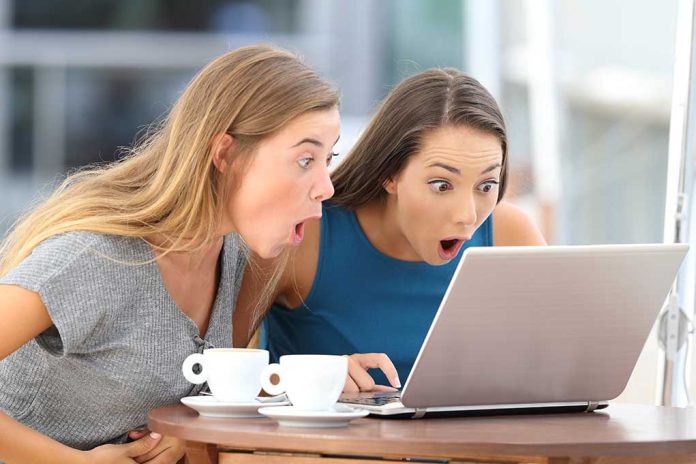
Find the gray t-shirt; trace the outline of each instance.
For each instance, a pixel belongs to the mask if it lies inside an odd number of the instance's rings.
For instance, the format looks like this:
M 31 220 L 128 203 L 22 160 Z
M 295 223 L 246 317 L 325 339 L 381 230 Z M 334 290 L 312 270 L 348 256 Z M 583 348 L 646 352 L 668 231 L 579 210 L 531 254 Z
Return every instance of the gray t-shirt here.
M 0 284 L 12 284 L 37 292 L 46 306 L 54 325 L 0 362 L 0 408 L 18 421 L 71 447 L 86 450 L 102 444 L 126 442 L 128 431 L 146 424 L 150 409 L 178 402 L 181 397 L 198 394 L 202 386 L 190 384 L 182 375 L 181 366 L 187 356 L 209 347 L 228 347 L 232 345 L 232 314 L 243 273 L 244 259 L 239 237 L 233 234 L 225 237 L 221 261 L 221 278 L 205 339 L 200 337 L 197 325 L 176 306 L 165 287 L 156 263 L 141 264 L 155 257 L 151 249 L 143 240 L 82 232 L 73 232 L 53 237 L 42 243 L 17 267 L 0 280 Z

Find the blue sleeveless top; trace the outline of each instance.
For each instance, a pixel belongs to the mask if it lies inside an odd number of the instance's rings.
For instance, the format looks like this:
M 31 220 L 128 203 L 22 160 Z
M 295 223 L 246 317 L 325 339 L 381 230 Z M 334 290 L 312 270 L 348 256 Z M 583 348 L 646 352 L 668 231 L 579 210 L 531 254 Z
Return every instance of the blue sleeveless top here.
M 422 262 L 403 261 L 384 255 L 371 244 L 361 228 L 354 212 L 338 206 L 325 204 L 321 221 L 319 257 L 314 282 L 304 304 L 291 310 L 274 304 L 261 323 L 261 345 L 270 351 L 271 362 L 277 362 L 279 356 L 286 354 L 321 354 L 386 353 L 395 365 L 402 385 L 406 380 L 464 249 L 473 246 L 493 246 L 492 215 L 488 217 L 453 260 L 443 266 L 435 266 Z M 370 373 L 378 384 L 390 385 L 380 370 L 372 369 Z

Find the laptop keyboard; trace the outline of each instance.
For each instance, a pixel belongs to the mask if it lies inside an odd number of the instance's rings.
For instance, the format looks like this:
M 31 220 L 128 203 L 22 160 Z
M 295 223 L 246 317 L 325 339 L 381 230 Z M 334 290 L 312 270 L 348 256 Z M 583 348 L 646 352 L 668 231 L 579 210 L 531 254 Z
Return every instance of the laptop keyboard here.
M 372 406 L 382 406 L 391 403 L 400 402 L 401 392 L 376 392 L 374 393 L 350 393 L 344 394 L 340 397 L 339 402 Z

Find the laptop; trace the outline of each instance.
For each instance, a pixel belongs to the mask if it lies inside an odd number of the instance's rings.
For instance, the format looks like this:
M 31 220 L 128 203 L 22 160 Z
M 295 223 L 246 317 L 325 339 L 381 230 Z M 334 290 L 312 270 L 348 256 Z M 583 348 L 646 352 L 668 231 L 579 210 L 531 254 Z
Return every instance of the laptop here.
M 445 294 L 402 391 L 396 393 L 372 393 L 344 394 L 339 401 L 369 410 L 372 415 L 397 418 L 417 418 L 431 416 L 511 414 L 517 413 L 591 411 L 605 407 L 624 390 L 643 346 L 662 307 L 688 249 L 687 244 L 640 244 L 628 245 L 497 247 L 470 248 L 465 251 Z

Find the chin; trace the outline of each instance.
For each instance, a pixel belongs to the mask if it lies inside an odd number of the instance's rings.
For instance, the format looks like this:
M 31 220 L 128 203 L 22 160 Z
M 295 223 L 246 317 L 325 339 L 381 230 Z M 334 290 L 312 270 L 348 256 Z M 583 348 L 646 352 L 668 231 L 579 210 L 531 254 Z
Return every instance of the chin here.
M 438 256 L 428 256 L 423 254 L 419 254 L 419 260 L 429 265 L 434 266 L 443 265 L 447 262 L 443 262 Z
M 263 243 L 250 243 L 247 241 L 245 241 L 248 250 L 255 255 L 262 259 L 269 259 L 273 258 L 278 255 L 273 255 L 273 248 L 268 246 L 264 246 Z
M 423 261 L 432 266 L 442 266 L 447 264 L 452 261 L 450 260 L 443 260 L 440 256 L 436 255 L 435 256 L 431 256 L 429 259 L 423 258 Z
M 266 248 L 257 252 L 257 255 L 263 259 L 272 259 L 276 258 L 281 254 L 285 247 L 286 246 L 280 245 L 275 246 Z
M 272 259 L 278 256 L 280 254 L 278 253 L 274 253 L 274 250 L 265 249 L 263 250 L 257 251 L 255 252 L 258 257 L 265 260 L 268 259 Z

